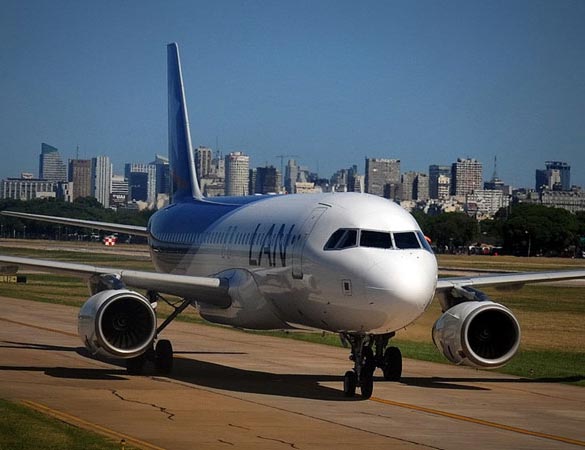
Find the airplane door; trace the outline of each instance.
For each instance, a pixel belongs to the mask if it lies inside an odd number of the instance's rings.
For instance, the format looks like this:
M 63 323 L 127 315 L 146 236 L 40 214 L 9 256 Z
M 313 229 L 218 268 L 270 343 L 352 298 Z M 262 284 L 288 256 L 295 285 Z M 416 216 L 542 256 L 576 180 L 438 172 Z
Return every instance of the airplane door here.
M 293 248 L 292 271 L 293 278 L 298 279 L 302 279 L 303 275 L 302 265 L 303 261 L 303 255 L 308 238 L 316 223 L 327 209 L 326 207 L 316 207 L 311 213 L 307 219 L 306 219 L 301 228 L 300 237 L 295 243 Z

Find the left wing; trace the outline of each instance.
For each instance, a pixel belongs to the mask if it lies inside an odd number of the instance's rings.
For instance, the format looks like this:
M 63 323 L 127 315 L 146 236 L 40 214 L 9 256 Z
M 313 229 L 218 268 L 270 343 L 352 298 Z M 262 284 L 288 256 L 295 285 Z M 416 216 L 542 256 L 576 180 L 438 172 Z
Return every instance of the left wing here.
M 228 292 L 229 284 L 227 279 L 212 277 L 201 277 L 122 269 L 46 260 L 8 256 L 0 255 L 0 264 L 4 263 L 8 264 L 33 268 L 52 273 L 64 273 L 88 279 L 101 275 L 116 275 L 127 286 L 142 289 L 152 290 L 163 293 L 194 299 L 200 302 L 224 308 L 231 306 L 231 298 Z
M 530 272 L 516 273 L 509 273 L 488 275 L 472 277 L 456 277 L 442 278 L 438 280 L 436 289 L 439 294 L 442 291 L 459 287 L 480 287 L 493 286 L 497 288 L 507 289 L 520 288 L 526 283 L 550 282 L 585 278 L 585 270 L 571 270 L 567 271 Z
M 139 236 L 148 237 L 148 233 L 147 228 L 138 226 L 104 222 L 93 221 L 52 216 L 34 214 L 11 211 L 2 211 L 0 214 L 7 216 L 25 219 L 35 220 L 66 225 L 97 229 L 134 235 Z

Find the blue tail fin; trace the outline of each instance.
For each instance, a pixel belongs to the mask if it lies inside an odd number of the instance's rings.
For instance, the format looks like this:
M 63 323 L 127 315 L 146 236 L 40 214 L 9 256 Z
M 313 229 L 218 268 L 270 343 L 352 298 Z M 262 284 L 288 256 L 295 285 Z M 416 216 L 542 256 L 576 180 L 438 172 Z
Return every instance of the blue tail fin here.
M 196 173 L 192 149 L 187 108 L 186 103 L 178 47 L 176 43 L 167 44 L 168 86 L 168 127 L 169 157 L 171 180 L 171 202 L 175 203 L 191 199 L 203 199 L 199 186 Z

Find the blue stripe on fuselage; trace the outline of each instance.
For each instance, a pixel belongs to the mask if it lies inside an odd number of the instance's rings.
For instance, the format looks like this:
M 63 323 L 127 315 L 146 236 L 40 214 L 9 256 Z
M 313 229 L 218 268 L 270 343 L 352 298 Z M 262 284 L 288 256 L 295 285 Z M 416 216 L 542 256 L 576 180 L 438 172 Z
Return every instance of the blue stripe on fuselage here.
M 276 196 L 266 196 L 224 197 L 216 197 L 200 201 L 194 199 L 190 201 L 172 204 L 156 212 L 151 218 L 148 226 L 149 232 L 153 241 L 168 242 L 165 236 L 189 233 L 193 234 L 205 232 L 211 227 L 220 219 L 224 218 L 240 208 L 249 204 L 270 199 Z

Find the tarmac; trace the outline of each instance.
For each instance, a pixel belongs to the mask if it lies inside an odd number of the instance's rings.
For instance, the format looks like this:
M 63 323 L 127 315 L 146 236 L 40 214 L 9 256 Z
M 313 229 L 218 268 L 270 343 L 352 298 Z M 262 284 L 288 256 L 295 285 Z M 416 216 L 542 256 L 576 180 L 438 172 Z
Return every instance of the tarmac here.
M 22 402 L 59 419 L 144 449 L 212 449 L 221 448 L 288 449 L 366 448 L 372 449 L 572 449 L 585 447 L 585 388 L 560 383 L 556 380 L 530 380 L 468 368 L 404 359 L 403 381 L 396 383 L 377 379 L 371 400 L 344 398 L 342 391 L 342 374 L 352 366 L 346 349 L 253 334 L 226 328 L 175 322 L 163 333 L 165 338 L 171 339 L 176 353 L 175 367 L 171 376 L 128 376 L 119 362 L 89 358 L 77 335 L 77 308 L 0 297 L 0 397 Z

